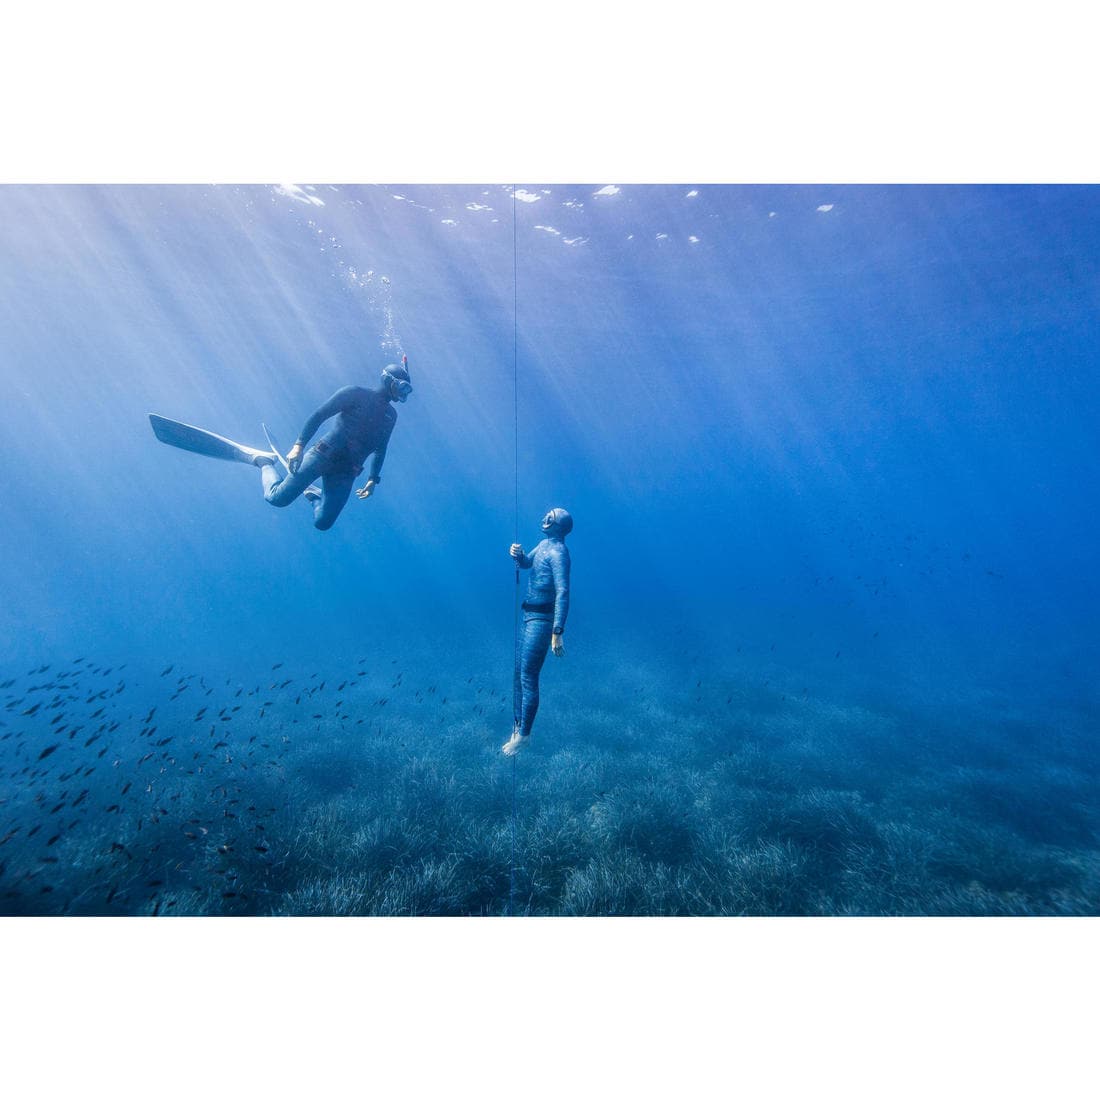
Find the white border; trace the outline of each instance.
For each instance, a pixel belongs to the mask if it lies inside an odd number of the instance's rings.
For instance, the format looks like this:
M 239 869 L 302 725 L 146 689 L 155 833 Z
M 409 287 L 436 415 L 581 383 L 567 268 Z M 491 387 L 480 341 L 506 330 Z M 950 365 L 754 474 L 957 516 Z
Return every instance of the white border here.
M 620 182 L 1096 182 L 1094 42 L 1079 4 L 1052 0 L 1042 5 L 941 0 L 900 7 L 862 0 L 780 2 L 735 8 L 697 2 L 670 7 L 558 0 L 554 5 L 484 0 L 472 8 L 419 1 L 385 6 L 358 3 L 196 0 L 186 5 L 106 0 L 91 6 L 66 0 L 38 7 L 24 3 L 7 12 L 0 48 L 0 102 L 5 103 L 0 179 L 12 182 L 229 182 L 301 179 L 319 182 L 615 181 Z
M 1084 1008 L 1100 975 L 1094 922 L 1086 920 L 642 919 L 539 920 L 350 919 L 121 919 L 8 920 L 0 924 L 5 990 L 0 1016 L 6 1051 L 5 1076 L 18 1096 L 82 1094 L 93 1084 L 120 1096 L 337 1096 L 350 1091 L 382 1095 L 667 1096 L 1023 1097 L 1077 1095 L 1092 1073 L 1094 1015 Z

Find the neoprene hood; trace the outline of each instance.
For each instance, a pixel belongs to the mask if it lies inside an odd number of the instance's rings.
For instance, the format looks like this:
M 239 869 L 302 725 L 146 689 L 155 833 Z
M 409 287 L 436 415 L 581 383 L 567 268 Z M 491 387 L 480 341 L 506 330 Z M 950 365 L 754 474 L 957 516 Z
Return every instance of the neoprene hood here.
M 544 517 L 542 523 L 542 529 L 547 536 L 563 538 L 570 533 L 573 528 L 573 519 L 569 512 L 562 508 L 553 508 Z

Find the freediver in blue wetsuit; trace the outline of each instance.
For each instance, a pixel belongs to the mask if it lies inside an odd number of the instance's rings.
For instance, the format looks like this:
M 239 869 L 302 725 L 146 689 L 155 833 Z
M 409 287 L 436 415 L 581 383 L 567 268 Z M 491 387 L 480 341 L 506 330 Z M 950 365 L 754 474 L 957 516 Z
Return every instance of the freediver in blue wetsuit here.
M 510 739 L 501 748 L 510 757 L 529 744 L 531 731 L 539 706 L 539 677 L 549 647 L 558 658 L 564 655 L 562 637 L 569 609 L 570 556 L 564 540 L 573 528 L 573 518 L 564 508 L 554 508 L 543 517 L 542 528 L 545 537 L 528 556 L 519 543 L 512 544 L 509 552 L 520 568 L 531 570 L 526 597 L 523 603 L 524 621 L 520 660 L 516 672 L 516 693 L 520 701 L 519 716 Z
M 348 500 L 355 478 L 362 472 L 365 459 L 373 454 L 369 480 L 356 494 L 360 500 L 369 498 L 378 484 L 389 440 L 398 416 L 391 402 L 404 402 L 413 390 L 406 361 L 400 365 L 387 364 L 382 373 L 381 386 L 375 390 L 350 385 L 339 390 L 309 418 L 287 456 L 290 472 L 284 477 L 279 477 L 279 468 L 268 453 L 258 454 L 254 461 L 261 469 L 265 499 L 275 507 L 285 507 L 304 493 L 314 503 L 314 526 L 321 531 L 331 528 Z M 302 456 L 305 449 L 321 424 L 332 417 L 337 418 L 329 431 Z M 317 490 L 311 483 L 320 477 L 323 489 Z

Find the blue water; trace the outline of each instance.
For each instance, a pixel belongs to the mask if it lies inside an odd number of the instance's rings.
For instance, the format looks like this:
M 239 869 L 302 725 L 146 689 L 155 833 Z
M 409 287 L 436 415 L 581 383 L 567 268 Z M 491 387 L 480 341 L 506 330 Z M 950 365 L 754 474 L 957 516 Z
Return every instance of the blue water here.
M 505 186 L 3 187 L 0 226 L 0 430 L 7 466 L 0 626 L 0 776 L 1 912 L 937 912 L 1100 912 L 1096 738 L 1100 199 L 1091 187 L 620 186 Z M 315 532 L 304 502 L 279 511 L 263 503 L 257 471 L 166 448 L 151 435 L 153 411 L 259 446 L 262 420 L 288 445 L 309 413 L 342 384 L 369 384 L 406 353 L 416 391 L 400 411 L 377 495 L 350 502 L 333 531 Z M 496 755 L 510 728 L 514 583 L 507 544 L 536 542 L 540 516 L 555 504 L 572 511 L 573 598 L 562 661 L 548 660 L 533 745 L 518 766 L 518 856 L 509 851 L 511 766 Z M 279 779 L 264 831 L 283 862 L 227 866 L 205 834 L 177 851 L 184 804 L 226 813 L 229 796 L 209 791 L 231 772 L 243 804 L 217 827 L 257 834 L 242 808 Z M 243 705 L 230 724 L 241 747 L 231 765 L 211 758 L 200 705 Z M 172 744 L 141 764 L 143 717 L 153 705 Z M 86 728 L 39 764 L 55 713 Z M 112 715 L 108 754 L 82 742 Z M 144 872 L 122 867 L 109 841 L 124 843 Z M 329 686 L 296 704 L 312 673 Z M 69 692 L 53 712 L 21 712 Z M 336 679 L 354 682 L 334 710 Z M 213 891 L 214 873 L 244 885 Z

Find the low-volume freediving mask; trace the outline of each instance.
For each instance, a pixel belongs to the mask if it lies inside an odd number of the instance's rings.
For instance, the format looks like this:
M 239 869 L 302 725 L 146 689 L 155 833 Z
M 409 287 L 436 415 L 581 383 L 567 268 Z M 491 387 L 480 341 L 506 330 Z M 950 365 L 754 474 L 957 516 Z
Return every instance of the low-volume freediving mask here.
M 412 392 L 411 380 L 407 366 L 407 356 L 403 356 L 401 365 L 387 364 L 383 369 L 382 378 L 392 398 L 403 403 Z

